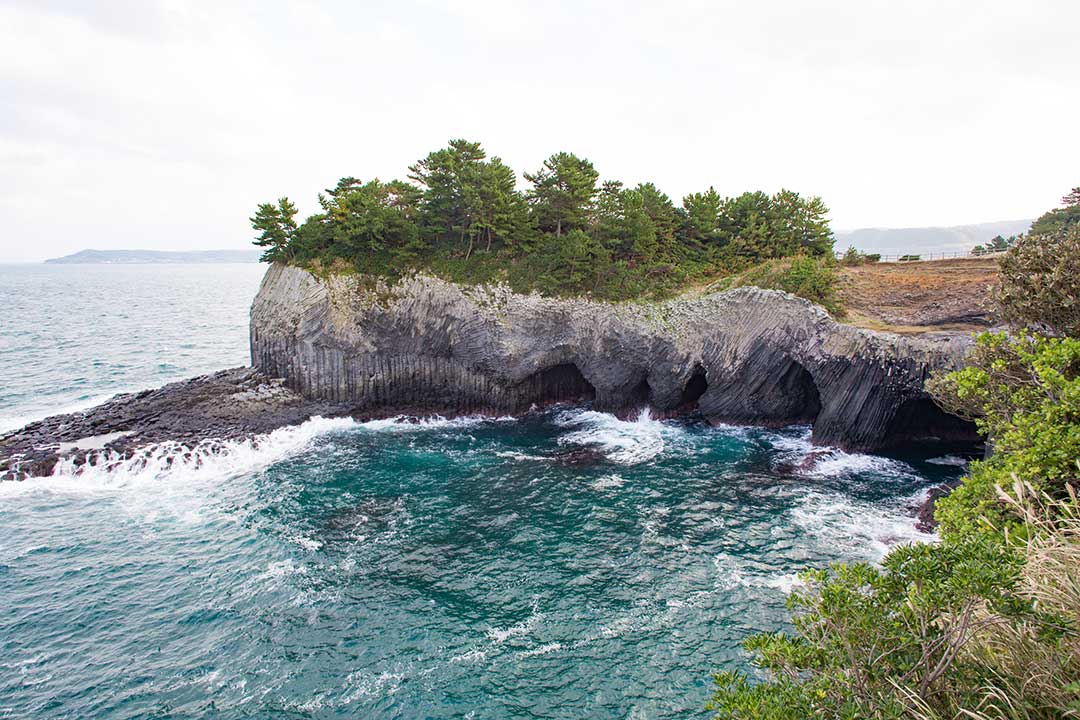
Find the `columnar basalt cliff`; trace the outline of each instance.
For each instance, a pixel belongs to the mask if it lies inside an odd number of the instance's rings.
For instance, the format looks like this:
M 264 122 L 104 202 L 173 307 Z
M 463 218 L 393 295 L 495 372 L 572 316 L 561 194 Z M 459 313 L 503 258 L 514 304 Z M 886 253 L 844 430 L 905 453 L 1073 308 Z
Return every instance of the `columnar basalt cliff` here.
M 822 309 L 786 293 L 747 288 L 656 303 L 609 304 L 580 299 L 556 299 L 516 294 L 503 287 L 463 287 L 426 276 L 409 277 L 389 287 L 352 274 L 316 277 L 303 269 L 277 264 L 269 269 L 251 309 L 252 364 L 267 375 L 278 377 L 307 398 L 350 408 L 356 414 L 387 412 L 520 412 L 535 404 L 591 399 L 597 409 L 624 412 L 646 406 L 666 415 L 695 409 L 714 421 L 772 425 L 812 422 L 815 442 L 853 449 L 881 449 L 928 437 L 949 440 L 975 439 L 972 426 L 940 411 L 922 389 L 931 370 L 957 367 L 970 340 L 963 335 L 902 336 L 859 329 L 834 322 Z

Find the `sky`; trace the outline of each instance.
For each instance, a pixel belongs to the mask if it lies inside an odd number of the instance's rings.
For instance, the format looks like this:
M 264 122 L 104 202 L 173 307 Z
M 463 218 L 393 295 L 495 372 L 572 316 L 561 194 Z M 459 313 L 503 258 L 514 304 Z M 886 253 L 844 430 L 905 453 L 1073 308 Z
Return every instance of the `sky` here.
M 520 173 L 534 170 L 552 153 L 565 150 L 590 158 L 604 179 L 654 183 L 674 198 L 712 186 L 724 194 L 787 188 L 825 199 L 835 229 L 966 224 L 1038 216 L 1080 181 L 1080 54 L 1076 50 L 1080 3 L 1074 0 L 689 2 L 515 2 L 511 0 L 356 2 L 185 0 L 0 0 L 0 261 L 35 261 L 84 249 L 207 249 L 248 247 L 253 234 L 247 221 L 258 203 L 288 195 L 306 215 L 316 209 L 316 194 L 342 177 L 403 178 L 410 164 L 455 137 L 477 140 Z

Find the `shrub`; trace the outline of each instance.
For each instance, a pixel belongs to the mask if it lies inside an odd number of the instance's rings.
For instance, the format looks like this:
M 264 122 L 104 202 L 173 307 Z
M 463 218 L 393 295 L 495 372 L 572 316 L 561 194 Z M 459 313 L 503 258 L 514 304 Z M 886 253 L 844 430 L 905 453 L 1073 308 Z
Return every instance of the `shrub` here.
M 796 634 L 759 634 L 744 643 L 757 667 L 767 672 L 771 682 L 754 685 L 741 673 L 724 673 L 716 676 L 717 690 L 710 705 L 719 718 L 792 720 L 812 717 L 878 719 L 903 717 L 914 701 L 948 713 L 973 701 L 985 670 L 979 660 L 963 652 L 968 643 L 1005 616 L 1023 615 L 1029 611 L 1012 595 L 1020 578 L 1021 556 L 1005 544 L 985 536 L 975 542 L 907 545 L 892 550 L 879 569 L 864 563 L 845 565 L 804 573 L 805 587 L 789 596 Z
M 1052 234 L 1023 236 L 1007 251 L 1000 262 L 999 282 L 994 296 L 1007 320 L 1023 324 L 1034 324 L 1053 334 L 1080 335 L 1080 225 L 1075 225 Z
M 731 287 L 749 286 L 781 290 L 803 298 L 820 305 L 834 315 L 842 316 L 844 311 L 836 292 L 837 280 L 835 262 L 826 257 L 801 256 L 772 260 L 758 265 L 744 272 L 732 281 Z
M 858 250 L 853 246 L 849 246 L 840 260 L 841 264 L 847 266 L 856 266 L 864 264 L 867 262 L 867 255 L 864 253 Z
M 983 526 L 980 517 L 1002 513 L 996 502 L 996 486 L 1011 487 L 1014 477 L 1054 496 L 1062 496 L 1067 482 L 1076 486 L 1079 474 L 1076 461 L 1080 456 L 1080 338 L 1051 338 L 1023 333 L 1011 338 L 1003 333 L 983 333 L 966 357 L 966 367 L 956 372 L 932 377 L 926 388 L 947 411 L 975 420 L 980 432 L 993 440 L 994 452 L 989 459 L 971 464 L 965 484 L 938 503 L 937 515 L 944 532 L 960 532 Z

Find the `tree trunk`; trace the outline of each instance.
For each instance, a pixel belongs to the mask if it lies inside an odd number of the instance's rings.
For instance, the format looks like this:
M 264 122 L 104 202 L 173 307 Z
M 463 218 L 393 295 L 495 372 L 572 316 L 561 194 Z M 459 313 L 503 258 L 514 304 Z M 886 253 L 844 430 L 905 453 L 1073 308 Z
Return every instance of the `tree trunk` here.
M 557 222 L 556 233 L 557 237 L 561 237 L 561 218 L 557 218 Z

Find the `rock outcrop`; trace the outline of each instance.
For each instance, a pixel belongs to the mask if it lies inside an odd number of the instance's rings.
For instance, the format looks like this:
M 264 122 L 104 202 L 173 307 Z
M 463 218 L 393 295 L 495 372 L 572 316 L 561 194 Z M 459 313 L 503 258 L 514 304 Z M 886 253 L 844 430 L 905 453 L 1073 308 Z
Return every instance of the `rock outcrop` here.
M 339 415 L 347 412 L 347 408 L 303 397 L 283 385 L 280 379 L 270 378 L 251 368 L 235 368 L 166 385 L 156 389 L 118 395 L 98 406 L 84 411 L 50 417 L 0 437 L 0 480 L 49 475 L 62 457 L 79 466 L 103 449 L 120 458 L 150 444 L 171 441 L 190 448 L 204 441 L 243 438 L 269 432 L 283 426 L 297 424 L 315 415 Z
M 890 335 L 839 324 L 813 304 L 782 292 L 745 288 L 662 302 L 614 304 L 516 294 L 503 287 L 463 287 L 426 276 L 409 277 L 389 287 L 351 274 L 319 278 L 297 267 L 274 265 L 268 271 L 250 312 L 252 365 L 267 375 L 281 378 L 302 396 L 362 414 L 391 409 L 402 412 L 511 413 L 556 401 L 591 400 L 597 409 L 623 413 L 646 405 L 665 415 L 694 410 L 720 422 L 773 425 L 812 422 L 814 442 L 861 450 L 883 449 L 925 438 L 973 441 L 973 426 L 939 410 L 922 389 L 931 370 L 958 366 L 970 339 L 964 334 Z

